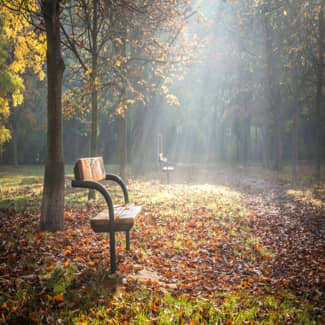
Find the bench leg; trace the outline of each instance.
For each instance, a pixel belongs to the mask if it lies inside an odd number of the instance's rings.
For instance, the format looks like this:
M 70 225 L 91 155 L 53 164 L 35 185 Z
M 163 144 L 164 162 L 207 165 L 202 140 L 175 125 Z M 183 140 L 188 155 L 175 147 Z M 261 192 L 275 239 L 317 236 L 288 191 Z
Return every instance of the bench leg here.
M 110 233 L 110 261 L 111 273 L 115 273 L 116 269 L 116 262 L 115 245 L 115 232 L 113 231 L 111 232 Z
M 126 238 L 126 250 L 130 250 L 130 238 L 129 231 L 127 231 L 125 232 Z

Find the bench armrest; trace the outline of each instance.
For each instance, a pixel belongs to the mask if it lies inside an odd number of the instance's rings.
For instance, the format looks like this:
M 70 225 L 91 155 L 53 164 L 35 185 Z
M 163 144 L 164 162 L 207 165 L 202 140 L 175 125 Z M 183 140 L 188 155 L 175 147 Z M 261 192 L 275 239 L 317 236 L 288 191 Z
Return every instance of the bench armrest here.
M 72 180 L 71 185 L 72 183 L 72 187 L 88 188 L 97 190 L 103 195 L 108 206 L 109 216 L 109 220 L 111 227 L 112 225 L 111 229 L 113 229 L 114 219 L 114 211 L 112 199 L 110 195 L 103 185 L 101 183 L 94 181 L 76 180 Z
M 106 174 L 106 180 L 110 180 L 115 182 L 119 184 L 123 191 L 125 204 L 127 204 L 129 203 L 128 192 L 127 188 L 125 184 L 121 178 L 116 175 L 112 174 Z

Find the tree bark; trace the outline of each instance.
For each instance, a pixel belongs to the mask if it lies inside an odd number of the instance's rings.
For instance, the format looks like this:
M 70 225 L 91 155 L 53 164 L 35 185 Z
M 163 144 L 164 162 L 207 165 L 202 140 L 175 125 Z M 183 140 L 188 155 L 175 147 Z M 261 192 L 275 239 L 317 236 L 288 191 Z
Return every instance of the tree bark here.
M 120 117 L 120 176 L 126 183 L 127 181 L 126 165 L 127 163 L 127 134 L 126 121 L 126 117 L 125 115 Z
M 45 23 L 47 39 L 47 61 L 48 83 L 48 111 L 47 152 L 42 203 L 40 221 L 40 228 L 44 231 L 52 231 L 63 230 L 64 224 L 64 165 L 63 150 L 62 127 L 62 108 L 61 104 L 62 92 L 62 80 L 65 67 L 61 52 L 60 34 L 59 25 L 59 1 L 51 0 L 42 0 L 42 14 Z
M 12 162 L 14 167 L 18 167 L 18 136 L 17 131 L 18 130 L 14 129 L 12 131 L 12 142 L 13 158 Z
M 127 184 L 127 174 L 126 170 L 127 160 L 127 128 L 126 121 L 127 117 L 126 116 L 127 112 L 126 110 L 121 114 L 120 119 L 120 176 Z M 127 56 L 126 55 L 126 47 L 127 31 L 125 27 L 125 26 L 122 27 L 123 43 L 121 49 L 120 55 L 123 57 Z M 121 90 L 121 101 L 123 102 L 125 101 L 127 97 L 127 93 L 126 84 L 124 84 L 122 89 Z
M 299 102 L 295 101 L 294 108 L 293 131 L 292 129 L 292 173 L 293 181 L 296 182 L 297 171 L 298 155 L 298 134 L 299 136 L 298 129 L 298 103 Z
M 274 133 L 273 137 L 274 141 L 273 146 L 274 144 L 273 151 L 273 157 L 274 161 L 273 168 L 276 172 L 281 170 L 281 146 L 282 148 L 281 141 L 281 128 L 279 112 L 279 107 L 275 108 L 274 107 L 273 113 L 274 111 Z
M 265 145 L 267 148 L 265 153 L 266 167 L 277 170 L 279 168 L 278 145 L 279 128 L 278 119 L 278 113 L 274 103 L 275 97 L 275 86 L 273 80 L 273 75 L 274 63 L 275 61 L 272 52 L 273 52 L 272 43 L 271 26 L 268 20 L 267 16 L 264 16 L 263 23 L 265 38 L 264 46 L 266 59 L 266 83 L 265 88 L 267 103 L 265 125 Z
M 316 179 L 321 179 L 321 167 L 322 139 L 322 125 L 321 116 L 322 94 L 323 80 L 324 58 L 325 31 L 324 14 L 324 6 L 322 3 L 319 15 L 319 38 L 318 42 L 319 48 L 319 60 L 317 70 L 317 85 L 315 118 L 316 129 L 315 164 L 315 175 Z
M 91 36 L 92 40 L 92 62 L 91 85 L 91 104 L 92 108 L 91 113 L 91 133 L 90 156 L 92 157 L 97 157 L 97 144 L 98 122 L 98 99 L 97 101 L 98 94 L 96 82 L 98 64 L 97 41 L 98 31 L 97 0 L 93 0 L 93 23 Z M 92 199 L 96 199 L 96 195 L 95 190 L 89 190 L 88 196 L 88 200 Z

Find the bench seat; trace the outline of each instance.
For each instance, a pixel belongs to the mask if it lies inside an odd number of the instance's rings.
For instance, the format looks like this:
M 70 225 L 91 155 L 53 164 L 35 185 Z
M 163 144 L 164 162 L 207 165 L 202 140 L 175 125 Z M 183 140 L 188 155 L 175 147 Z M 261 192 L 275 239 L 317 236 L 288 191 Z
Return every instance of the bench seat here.
M 114 214 L 115 218 L 114 223 L 114 232 L 121 231 L 129 231 L 133 227 L 135 218 L 141 211 L 142 207 L 132 204 L 128 204 L 126 205 L 122 205 L 114 206 Z M 108 209 L 105 209 L 93 218 L 90 221 L 92 229 L 96 232 L 110 232 L 110 226 Z

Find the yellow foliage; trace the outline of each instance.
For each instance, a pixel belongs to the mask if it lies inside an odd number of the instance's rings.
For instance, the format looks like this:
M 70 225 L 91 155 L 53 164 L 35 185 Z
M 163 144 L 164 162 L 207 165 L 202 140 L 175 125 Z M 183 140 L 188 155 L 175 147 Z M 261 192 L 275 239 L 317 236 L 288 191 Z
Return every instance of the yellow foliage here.
M 1 144 L 10 140 L 11 138 L 10 131 L 4 127 L 3 126 L 1 127 L 0 125 L 0 144 Z
M 24 9 L 20 11 L 10 10 L 5 6 L 0 7 L 0 18 L 3 23 L 2 30 L 2 36 L 8 40 L 13 48 L 13 60 L 10 66 L 10 70 L 14 73 L 21 74 L 25 72 L 27 68 L 31 68 L 39 77 L 41 80 L 44 79 L 45 75 L 42 69 L 46 58 L 46 36 L 44 33 L 36 34 L 35 29 L 23 15 Z M 6 1 L 11 8 L 21 9 L 21 1 Z M 37 11 L 37 2 L 34 0 L 28 2 L 28 11 Z
M 2 80 L 0 80 L 1 85 L 0 98 L 0 145 L 10 139 L 10 131 L 5 128 L 5 123 L 9 116 L 10 111 L 9 106 L 17 106 L 23 103 L 23 96 L 24 82 L 20 75 L 24 74 L 27 69 L 31 69 L 42 81 L 45 77 L 43 67 L 46 57 L 46 35 L 43 33 L 36 33 L 34 28 L 28 20 L 28 12 L 35 12 L 38 8 L 38 4 L 36 0 L 24 1 L 13 0 L 7 1 L 3 0 L 4 5 L 0 6 L 0 20 L 1 24 L 0 35 L 0 68 Z M 5 43 L 5 49 L 9 54 L 7 55 L 2 47 Z M 10 59 L 8 64 L 7 57 Z
M 163 85 L 162 84 L 161 89 L 164 94 L 167 94 L 168 93 L 168 89 L 167 86 Z
M 166 96 L 167 103 L 172 106 L 175 105 L 173 106 L 178 106 L 179 108 L 180 104 L 178 98 L 174 95 L 169 94 L 169 95 Z
M 3 118 L 8 118 L 9 116 L 9 107 L 8 100 L 5 99 L 0 97 L 0 113 Z
M 14 91 L 12 95 L 12 102 L 14 107 L 19 105 L 23 103 L 23 96 L 19 89 L 18 89 Z

